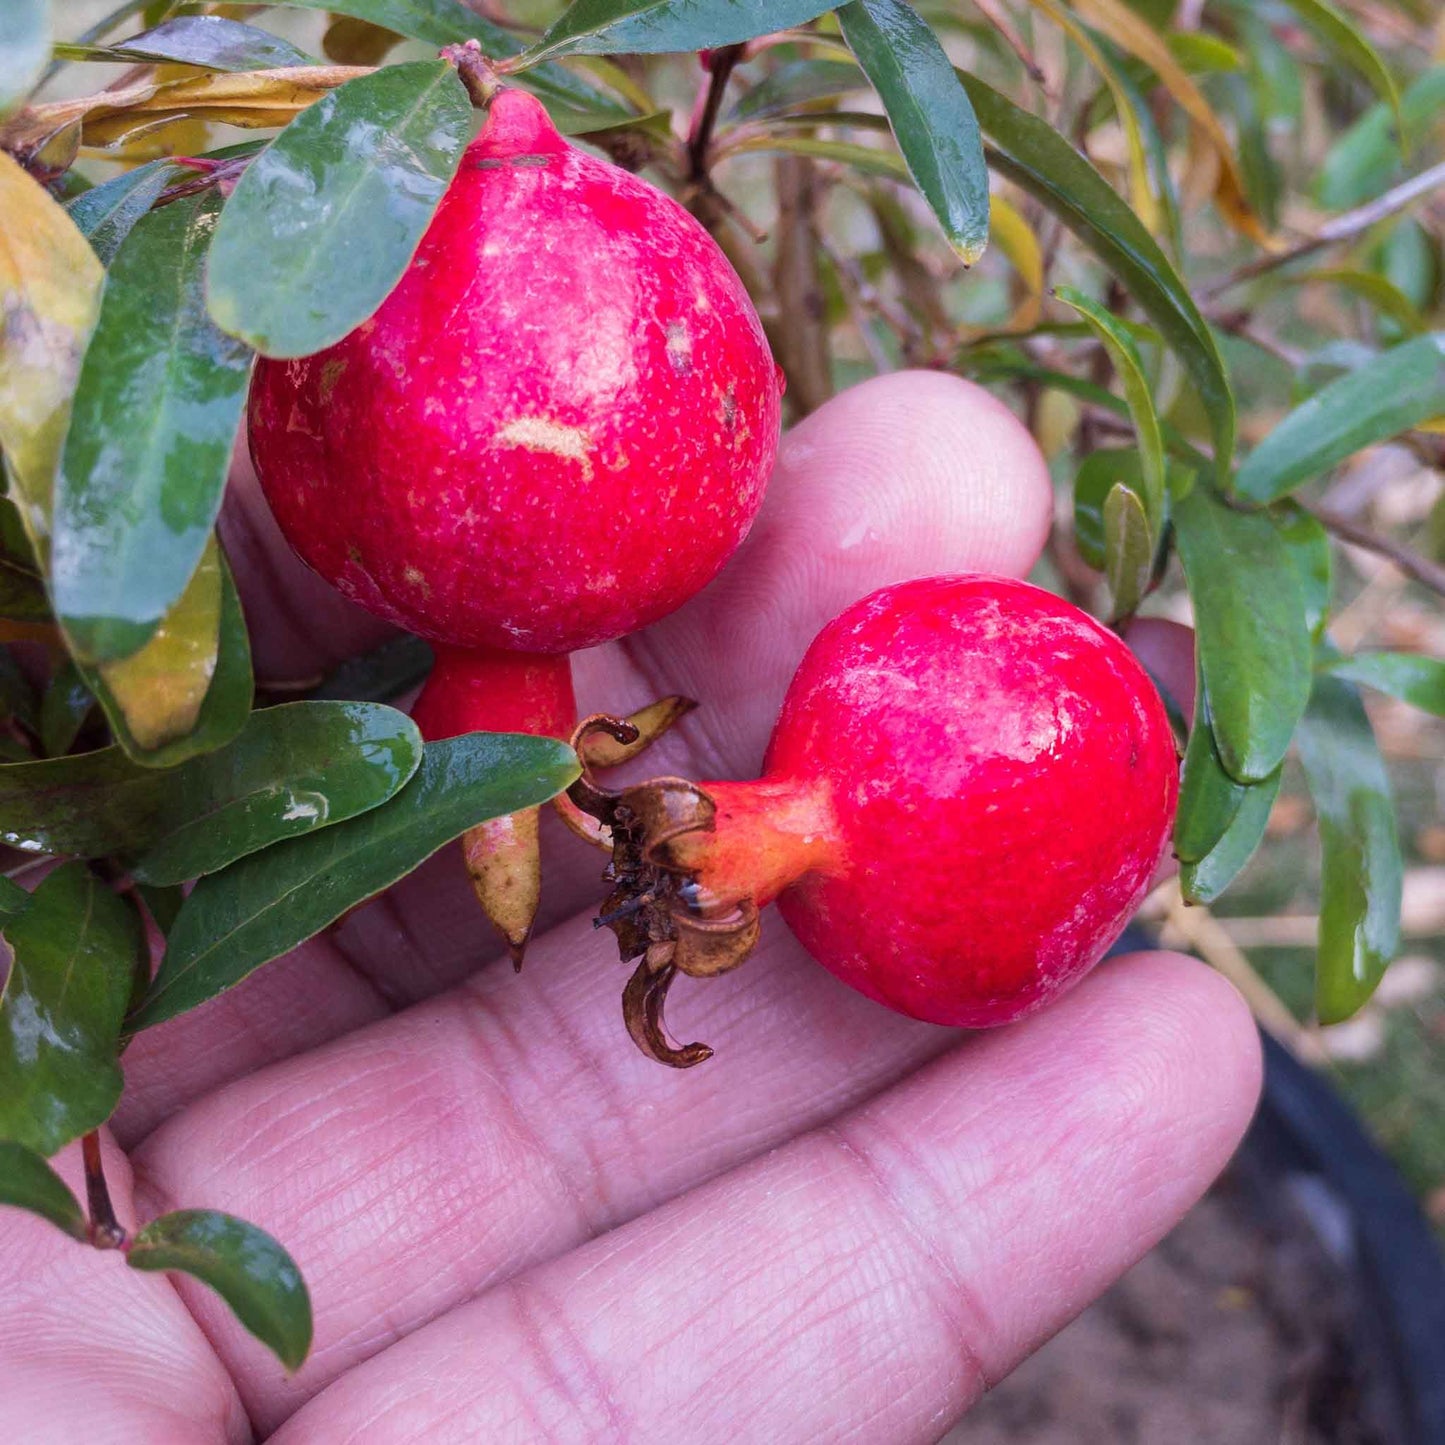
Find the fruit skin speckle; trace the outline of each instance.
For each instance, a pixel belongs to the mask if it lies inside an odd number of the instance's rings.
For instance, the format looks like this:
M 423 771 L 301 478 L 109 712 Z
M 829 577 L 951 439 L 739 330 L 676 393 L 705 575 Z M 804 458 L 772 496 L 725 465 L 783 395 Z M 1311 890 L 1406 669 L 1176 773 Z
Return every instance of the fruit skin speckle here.
M 715 576 L 752 524 L 775 456 L 781 418 L 778 376 L 751 301 L 717 245 L 688 213 L 652 185 L 566 144 L 533 97 L 510 89 L 500 93 L 401 282 L 369 321 L 325 352 L 293 361 L 260 361 L 250 397 L 249 434 L 253 458 L 277 520 L 302 559 L 351 599 L 412 632 L 456 646 L 564 653 L 630 633 L 675 609 Z
M 692 871 L 711 897 L 772 899 L 807 950 L 841 980 L 888 1007 L 934 1023 L 973 1027 L 1005 1023 L 1035 1009 L 1081 978 L 1113 943 L 1144 896 L 1168 845 L 1177 796 L 1178 759 L 1167 717 L 1152 681 L 1120 639 L 1074 606 L 1030 584 L 979 574 L 918 580 L 882 589 L 846 611 L 819 633 L 795 675 L 773 734 L 760 783 L 702 783 L 718 808 L 715 832 L 698 836 Z

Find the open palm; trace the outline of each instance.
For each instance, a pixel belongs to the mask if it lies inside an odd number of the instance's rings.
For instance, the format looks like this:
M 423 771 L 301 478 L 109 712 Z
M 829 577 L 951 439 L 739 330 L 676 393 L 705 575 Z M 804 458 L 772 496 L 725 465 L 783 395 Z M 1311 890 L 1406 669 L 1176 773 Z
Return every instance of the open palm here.
M 14 1211 L 0 1212 L 0 1439 L 22 1442 L 219 1442 L 269 1438 L 290 1445 L 545 1441 L 928 1441 L 1156 1241 L 1204 1190 L 1243 1132 L 1259 1081 L 1254 1028 L 1230 987 L 1190 960 L 1158 954 L 1115 960 L 1042 1015 L 993 1034 L 963 1036 L 891 1015 L 837 984 L 769 917 L 756 958 L 734 976 L 674 991 L 677 1032 L 715 1045 L 715 1060 L 679 1075 L 640 1057 L 624 1034 L 618 1000 L 627 969 L 589 919 L 602 860 L 559 831 L 549 838 L 546 923 L 517 979 L 478 916 L 453 848 L 342 924 L 203 1008 L 140 1036 L 108 1160 L 123 1221 L 181 1205 L 221 1208 L 256 1222 L 286 1245 L 309 1279 L 317 1341 L 306 1367 L 290 1378 L 200 1286 L 130 1271 Z M 703 704 L 646 759 L 650 771 L 741 777 L 755 770 L 792 669 L 821 623 L 872 588 L 907 576 L 972 569 L 1023 574 L 1042 547 L 1052 498 L 1041 458 L 1016 422 L 984 393 L 946 376 L 909 374 L 869 382 L 827 405 L 789 436 L 756 532 L 713 588 L 658 628 L 576 659 L 580 708 L 624 712 L 669 691 Z M 226 525 L 264 676 L 304 676 L 375 640 L 381 632 L 293 562 L 244 477 Z M 1150 660 L 1186 673 L 1188 657 L 1164 652 Z

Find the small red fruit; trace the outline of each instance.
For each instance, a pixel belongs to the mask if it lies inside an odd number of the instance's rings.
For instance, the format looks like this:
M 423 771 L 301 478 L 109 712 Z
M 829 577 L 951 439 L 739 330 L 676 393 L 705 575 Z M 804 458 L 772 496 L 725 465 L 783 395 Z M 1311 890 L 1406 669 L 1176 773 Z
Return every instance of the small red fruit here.
M 1115 940 L 1146 892 L 1168 843 L 1177 790 L 1177 755 L 1167 716 L 1150 678 L 1119 638 L 1071 604 L 1023 582 L 970 574 L 921 580 L 882 589 L 844 612 L 817 636 L 792 681 L 758 782 L 657 783 L 604 795 L 584 779 L 573 798 L 596 811 L 599 800 L 619 848 L 615 869 L 637 897 L 650 891 L 657 900 L 614 923 L 625 947 L 645 956 L 629 992 L 629 1027 L 649 1051 L 679 1065 L 707 1056 L 702 1046 L 674 1049 L 661 1034 L 660 1001 L 674 972 L 713 973 L 742 960 L 756 933 L 756 909 L 773 899 L 807 951 L 842 980 L 890 1008 L 931 1022 L 972 1028 L 1005 1023 L 1042 1005 L 1086 973 Z
M 249 440 L 257 470 L 277 521 L 302 559 L 356 603 L 440 645 L 439 665 L 416 711 L 429 739 L 471 730 L 527 730 L 566 738 L 575 721 L 566 653 L 631 633 L 675 609 L 715 576 L 752 524 L 774 459 L 781 416 L 779 378 L 751 300 L 716 243 L 685 209 L 643 180 L 567 144 L 536 99 L 519 90 L 501 90 L 401 281 L 373 317 L 331 348 L 301 360 L 259 362 L 249 404 Z M 519 682 L 517 661 L 498 653 L 527 654 L 538 679 Z M 518 948 L 527 930 L 513 917 L 503 929 Z

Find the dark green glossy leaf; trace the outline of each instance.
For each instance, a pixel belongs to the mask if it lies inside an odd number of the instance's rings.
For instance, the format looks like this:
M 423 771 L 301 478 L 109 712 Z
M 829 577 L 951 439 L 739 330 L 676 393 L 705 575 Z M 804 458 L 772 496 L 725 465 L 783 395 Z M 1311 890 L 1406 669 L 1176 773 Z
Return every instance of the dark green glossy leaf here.
M 969 97 L 935 35 L 912 7 L 900 0 L 851 0 L 836 12 L 845 39 L 881 98 L 905 161 L 953 248 L 967 265 L 979 259 L 987 245 L 989 218 L 989 181 L 978 125 Z
M 1103 572 L 1105 565 L 1104 507 L 1110 493 L 1120 480 L 1131 484 L 1143 474 L 1137 449 L 1099 449 L 1084 457 L 1080 463 L 1074 480 L 1074 513 L 1075 543 L 1082 558 L 1093 568 Z
M 1163 527 L 1165 460 L 1161 429 L 1141 356 L 1131 332 L 1098 303 L 1071 287 L 1059 286 L 1054 290 L 1059 299 L 1082 315 L 1092 331 L 1104 347 L 1119 378 L 1137 435 L 1141 485 L 1135 489 L 1143 502 L 1151 536 L 1157 538 Z
M 342 85 L 302 112 L 246 170 L 227 206 L 211 251 L 207 288 L 211 314 L 222 328 L 271 356 L 300 356 L 316 352 L 340 339 L 374 312 L 402 276 L 457 166 L 472 129 L 471 104 L 453 67 L 443 60 L 388 66 Z
M 149 640 L 192 578 L 218 513 L 252 364 L 251 350 L 218 330 L 206 313 L 203 292 L 204 260 L 222 203 L 219 194 L 209 192 L 175 202 L 142 218 L 120 247 L 108 274 L 98 321 L 82 366 L 56 484 L 50 580 L 56 611 L 76 654 L 88 662 L 115 661 L 135 653 Z
M 49 758 L 57 758 L 70 751 L 85 721 L 95 704 L 95 699 L 75 665 L 67 659 L 60 665 L 45 692 L 40 713 L 40 740 L 45 753 Z
M 1247 456 L 1234 481 L 1238 494 L 1258 503 L 1273 501 L 1318 476 L 1365 447 L 1384 441 L 1422 422 L 1445 413 L 1445 333 L 1433 333 L 1402 343 L 1327 385 L 1289 415 Z
M 1445 660 L 1422 654 L 1382 652 L 1366 652 L 1327 661 L 1321 668 L 1336 677 L 1369 687 L 1437 716 L 1445 716 Z
M 1184 282 L 1142 223 L 1092 166 L 1043 120 L 1028 113 L 975 77 L 961 74 L 984 134 L 995 144 L 986 151 L 991 165 L 1049 208 L 1119 279 L 1185 365 L 1210 416 L 1218 475 L 1227 473 L 1234 446 L 1236 405 L 1214 336 L 1200 314 Z
M 423 639 L 407 634 L 389 640 L 366 654 L 346 660 L 338 666 L 311 695 L 317 699 L 354 700 L 389 702 L 425 681 L 433 666 L 434 654 L 429 644 Z
M 1202 678 L 1197 678 L 1194 714 L 1185 749 L 1173 840 L 1174 854 L 1184 864 L 1196 862 L 1207 856 L 1223 838 L 1241 805 L 1247 785 L 1236 782 L 1224 769 L 1215 744 L 1208 715 L 1208 701 Z
M 476 823 L 546 801 L 577 776 L 576 756 L 560 741 L 506 734 L 471 734 L 428 745 L 416 777 L 388 804 L 352 821 L 269 848 L 198 882 L 171 932 L 167 952 L 149 993 L 129 1026 L 135 1030 L 172 1018 L 235 985 L 260 966 L 312 936 L 353 907 L 405 876 L 435 851 Z
M 17 1143 L 0 1140 L 0 1204 L 18 1207 L 47 1220 L 67 1234 L 83 1243 L 88 1240 L 87 1221 L 79 1203 L 68 1187 L 40 1154 Z
M 1243 788 L 1239 805 L 1217 844 L 1199 861 L 1181 863 L 1180 882 L 1184 898 L 1190 902 L 1207 904 L 1218 898 L 1234 880 L 1253 856 L 1264 836 L 1270 813 L 1279 790 L 1283 770 L 1277 769 L 1268 779 Z
M 376 807 L 396 793 L 414 773 L 421 757 L 421 739 L 409 717 L 391 708 L 362 702 L 301 702 L 255 711 L 240 735 L 224 747 L 165 771 L 138 766 L 119 747 L 48 761 L 0 767 L 0 840 L 27 852 L 126 857 L 136 877 L 151 884 L 176 883 L 214 871 L 273 843 L 332 825 Z
M 1177 543 L 1194 606 L 1197 641 L 1215 739 L 1225 770 L 1240 783 L 1265 780 L 1283 760 L 1298 720 L 1307 704 L 1310 686 L 1311 640 L 1299 581 L 1283 540 L 1267 514 L 1238 512 L 1219 499 L 1201 482 L 1173 504 Z
M 1329 535 L 1317 519 L 1293 503 L 1285 503 L 1271 510 L 1276 527 L 1284 541 L 1299 580 L 1305 609 L 1306 623 L 1313 637 L 1317 639 L 1322 635 L 1329 616 L 1333 592 L 1333 549 Z
M 184 902 L 185 890 L 181 885 L 157 886 L 138 882 L 136 889 L 156 926 L 164 935 L 168 935 Z M 141 985 L 141 994 L 150 982 L 148 975 Z M 132 1005 L 140 1003 L 138 995 Z
M 3 927 L 14 957 L 0 1006 L 0 1137 L 14 1140 L 48 1157 L 72 1140 L 106 1122 L 119 1099 L 123 1082 L 117 1060 L 121 1022 L 129 999 L 132 979 L 145 946 L 137 914 L 81 863 L 73 861 L 51 871 L 34 892 L 30 907 Z
M 1109 621 L 1113 622 L 1133 614 L 1147 593 L 1152 569 L 1155 546 L 1144 504 L 1139 495 L 1122 482 L 1116 482 L 1106 498 L 1103 513 L 1105 540 L 1105 573 L 1112 599 Z
M 16 566 L 7 559 L 0 558 L 0 617 L 21 622 L 48 622 L 51 617 L 49 602 L 43 583 L 38 576 L 24 568 Z
M 168 160 L 158 160 L 136 168 L 90 189 L 71 201 L 66 208 L 77 227 L 88 239 L 103 265 L 109 266 L 131 230 L 148 211 L 179 169 Z
M 11 879 L 0 874 L 0 927 L 30 908 L 32 895 Z
M 289 1372 L 298 1369 L 310 1351 L 313 1329 L 311 1303 L 301 1272 L 283 1247 L 256 1226 L 217 1211 L 187 1209 L 157 1217 L 137 1233 L 126 1256 L 131 1267 L 147 1271 L 177 1270 L 196 1277 L 218 1293 L 242 1325 L 276 1355 Z
M 1400 147 L 1395 117 L 1390 107 L 1381 102 L 1335 140 L 1324 161 L 1316 187 L 1317 199 L 1327 208 L 1341 210 L 1357 206 L 1385 189 L 1402 174 Z M 1407 88 L 1400 100 L 1408 147 L 1414 148 L 1427 126 L 1437 125 L 1445 115 L 1445 65 L 1438 65 L 1421 73 Z
M 48 0 L 5 0 L 0 7 L 0 119 L 23 103 L 31 89 L 39 82 L 50 56 L 50 20 Z
M 249 715 L 253 694 L 253 678 L 248 634 L 238 595 L 228 567 L 220 557 L 221 593 L 219 626 L 212 675 L 193 726 L 153 743 L 138 734 L 127 712 L 127 705 L 137 701 L 143 705 L 167 685 L 163 663 L 157 666 L 158 677 L 143 669 L 122 688 L 116 678 L 116 669 L 132 670 L 156 646 L 157 638 L 134 657 L 104 670 L 117 685 L 113 688 L 101 670 L 80 665 L 81 674 L 100 703 L 116 739 L 134 761 L 151 768 L 172 768 L 188 759 L 221 747 L 241 731 Z
M 861 87 L 865 83 L 863 73 L 853 63 L 831 59 L 805 59 L 790 62 L 764 78 L 740 98 L 729 114 L 732 120 L 756 120 L 772 117 L 807 102 L 836 96 Z
M 1377 52 L 1351 20 L 1325 0 L 1283 0 L 1318 36 L 1336 57 L 1360 73 L 1392 109 L 1395 120 L 1403 134 L 1405 125 L 1400 106 L 1400 98 L 1393 77 Z
M 569 54 L 618 54 L 687 52 L 733 44 L 809 22 L 833 7 L 814 0 L 689 0 L 575 0 L 538 43 L 524 54 L 528 63 Z
M 319 60 L 267 31 L 216 15 L 185 15 L 168 20 L 158 26 L 107 47 L 57 45 L 56 52 L 61 58 L 186 64 L 219 71 L 238 72 L 320 64 Z
M 1403 871 L 1388 776 L 1357 689 L 1339 678 L 1323 675 L 1316 679 L 1314 691 L 1298 734 L 1299 751 L 1318 816 L 1323 857 L 1316 991 L 1317 1016 L 1329 1024 L 1348 1018 L 1369 999 L 1398 947 Z

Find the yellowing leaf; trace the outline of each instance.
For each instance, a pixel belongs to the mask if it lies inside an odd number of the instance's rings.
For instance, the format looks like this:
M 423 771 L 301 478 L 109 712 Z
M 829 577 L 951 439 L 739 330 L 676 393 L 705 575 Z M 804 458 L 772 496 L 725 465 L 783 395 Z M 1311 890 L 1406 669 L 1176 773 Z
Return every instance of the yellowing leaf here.
M 1271 245 L 1271 237 L 1251 208 L 1235 157 L 1234 146 L 1204 95 L 1176 59 L 1161 34 L 1121 0 L 1074 0 L 1074 9 L 1118 45 L 1148 65 L 1216 152 L 1220 166 L 1215 199 L 1226 220 L 1237 230 L 1262 245 Z
M 1027 295 L 1009 320 L 1009 330 L 1025 329 L 1037 323 L 1041 308 L 1044 285 L 1042 252 L 1034 231 L 1020 211 L 1005 198 L 995 194 L 991 197 L 990 239 L 1015 269 L 1025 286 Z
M 103 271 L 95 254 L 63 208 L 9 156 L 0 151 L 0 439 L 17 487 L 22 519 L 40 556 L 48 533 L 53 476 L 83 350 L 96 316 Z
M 123 713 L 135 744 L 150 751 L 193 730 L 216 668 L 222 596 L 221 566 L 218 549 L 213 538 L 187 588 L 150 641 L 134 655 L 100 669 L 103 680 Z
M 370 73 L 366 67 L 319 66 L 236 73 L 211 73 L 173 80 L 152 78 L 122 89 L 33 107 L 24 116 L 27 126 L 42 129 L 59 127 L 79 120 L 83 145 L 102 148 L 112 147 L 129 136 L 186 115 L 245 128 L 281 127 L 332 89 L 357 76 Z

